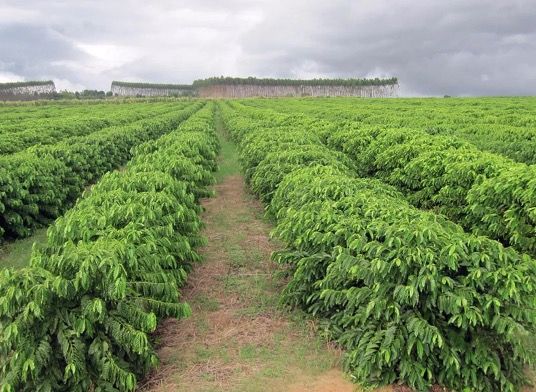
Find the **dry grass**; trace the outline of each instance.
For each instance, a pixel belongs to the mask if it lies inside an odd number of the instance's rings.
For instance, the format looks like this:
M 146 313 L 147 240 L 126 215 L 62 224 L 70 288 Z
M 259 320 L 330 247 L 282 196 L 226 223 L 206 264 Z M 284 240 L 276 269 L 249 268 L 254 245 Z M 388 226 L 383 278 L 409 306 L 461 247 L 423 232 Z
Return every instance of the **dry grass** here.
M 283 246 L 267 236 L 272 227 L 263 220 L 264 212 L 262 204 L 248 192 L 239 171 L 235 146 L 221 136 L 220 170 L 217 176 L 216 197 L 201 201 L 206 210 L 202 217 L 206 224 L 204 234 L 210 242 L 202 251 L 205 260 L 190 276 L 187 286 L 182 290 L 183 298 L 192 306 L 192 317 L 181 320 L 166 320 L 156 334 L 161 365 L 139 386 L 142 391 L 222 391 L 237 391 L 350 392 L 358 389 L 346 379 L 340 368 L 342 352 L 338 347 L 322 340 L 319 336 L 315 323 L 282 309 L 279 304 L 279 295 L 285 283 L 275 278 L 282 268 L 270 260 L 270 254 Z M 216 123 L 221 135 L 225 134 L 217 118 Z
M 191 305 L 193 316 L 180 321 L 168 319 L 164 322 L 155 336 L 159 343 L 158 354 L 161 361 L 160 368 L 140 385 L 140 389 L 146 391 L 314 391 L 353 391 L 355 386 L 345 380 L 341 371 L 333 368 L 341 357 L 341 352 L 334 346 L 321 341 L 312 322 L 295 323 L 278 305 L 278 295 L 282 284 L 271 276 L 280 268 L 270 260 L 270 255 L 279 245 L 267 237 L 271 227 L 261 220 L 263 208 L 259 201 L 247 194 L 241 175 L 230 175 L 216 186 L 217 197 L 202 201 L 206 210 L 203 216 L 207 228 L 204 233 L 210 242 L 202 251 L 206 260 L 193 271 L 183 292 L 183 299 Z M 318 385 L 322 389 L 315 389 L 315 379 Z

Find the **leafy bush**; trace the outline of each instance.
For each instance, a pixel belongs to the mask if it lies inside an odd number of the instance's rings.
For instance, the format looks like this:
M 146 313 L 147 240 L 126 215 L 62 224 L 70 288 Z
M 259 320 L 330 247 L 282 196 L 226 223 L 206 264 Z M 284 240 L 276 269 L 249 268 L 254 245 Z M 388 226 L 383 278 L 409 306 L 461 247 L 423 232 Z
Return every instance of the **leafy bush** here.
M 180 302 L 179 289 L 184 283 L 193 263 L 201 258 L 196 249 L 207 241 L 198 233 L 202 225 L 199 215 L 201 209 L 191 189 L 201 189 L 203 183 L 212 183 L 208 175 L 198 176 L 198 180 L 187 177 L 190 173 L 161 171 L 156 154 L 163 160 L 170 159 L 168 150 L 153 151 L 155 159 L 151 162 L 132 160 L 124 171 L 108 173 L 68 212 L 48 230 L 46 246 L 41 250 L 34 250 L 30 267 L 20 270 L 4 270 L 0 278 L 0 370 L 2 391 L 107 391 L 111 390 L 130 391 L 135 390 L 137 378 L 156 365 L 158 361 L 149 334 L 155 330 L 159 318 L 170 316 L 180 318 L 190 314 L 189 305 Z M 178 129 L 165 140 L 175 154 L 170 158 L 183 163 L 191 157 L 191 170 L 206 173 L 216 168 L 215 161 L 214 127 L 194 132 Z M 209 120 L 213 114 L 210 106 L 193 115 Z M 199 151 L 206 151 L 206 156 L 197 155 Z
M 276 117 L 276 125 L 294 119 L 296 125 L 318 122 L 319 126 L 310 129 L 332 148 L 346 153 L 355 161 L 358 176 L 379 178 L 403 191 L 409 201 L 417 207 L 441 213 L 475 234 L 484 234 L 518 250 L 536 256 L 536 238 L 534 213 L 536 206 L 531 178 L 534 174 L 531 164 L 535 162 L 534 98 L 484 98 L 447 101 L 410 99 L 393 101 L 375 100 L 362 101 L 350 100 L 244 100 L 234 106 L 256 119 L 264 119 L 263 124 L 254 127 L 274 126 L 268 116 Z M 530 164 L 515 163 L 511 159 Z
M 357 382 L 370 386 L 404 382 L 416 390 L 426 390 L 436 383 L 456 390 L 493 391 L 518 391 L 528 381 L 524 373 L 524 366 L 533 362 L 536 354 L 524 342 L 536 332 L 536 262 L 527 255 L 522 255 L 496 241 L 466 233 L 461 227 L 440 215 L 420 210 L 410 205 L 396 188 L 376 180 L 356 178 L 355 172 L 381 173 L 381 178 L 391 178 L 400 169 L 421 157 L 447 154 L 468 154 L 474 151 L 462 142 L 460 152 L 455 149 L 459 142 L 443 138 L 440 147 L 431 142 L 421 147 L 422 139 L 390 133 L 381 149 L 374 141 L 381 131 L 363 141 L 361 131 L 344 130 L 332 136 L 345 151 L 358 156 L 356 169 L 313 136 L 303 136 L 307 143 L 294 143 L 288 139 L 300 135 L 301 123 L 278 130 L 278 125 L 284 122 L 281 114 L 259 114 L 260 110 L 234 104 L 221 106 L 227 128 L 240 143 L 242 162 L 251 164 L 243 169 L 251 178 L 252 187 L 269 203 L 268 210 L 278 223 L 273 233 L 287 243 L 287 249 L 273 255 L 277 260 L 288 265 L 292 276 L 285 290 L 286 301 L 321 317 L 326 332 L 347 349 L 345 366 Z M 482 181 L 481 175 L 498 166 L 481 166 L 476 159 L 473 167 L 481 172 L 458 178 L 461 184 Z M 422 177 L 431 172 L 441 179 L 441 170 L 434 171 L 437 160 L 427 173 L 421 165 Z M 376 154 L 358 155 L 374 144 Z M 445 164 L 451 171 L 457 163 L 454 158 Z M 329 140 L 329 134 L 320 131 L 321 140 Z M 416 165 L 413 174 L 419 183 L 419 172 Z
M 130 149 L 137 145 L 160 136 L 174 129 L 183 121 L 200 108 L 202 104 L 194 104 L 181 111 L 163 115 L 153 119 L 140 121 L 124 126 L 111 128 L 83 137 L 70 139 L 52 146 L 36 146 L 25 151 L 10 155 L 0 156 L 0 171 L 10 172 L 9 178 L 0 181 L 0 207 L 3 211 L 0 220 L 0 226 L 4 235 L 11 238 L 25 237 L 31 234 L 35 228 L 47 223 L 61 214 L 73 205 L 83 188 L 107 172 L 126 162 L 131 156 Z
M 524 365 L 534 360 L 534 354 L 525 347 L 524 337 L 536 333 L 534 297 L 536 278 L 536 263 L 527 256 L 522 256 L 494 241 L 466 234 L 460 227 L 436 215 L 415 209 L 380 184 L 351 178 L 341 174 L 323 175 L 316 170 L 306 168 L 288 175 L 280 185 L 273 200 L 276 205 L 281 197 L 287 202 L 279 217 L 276 234 L 290 245 L 290 249 L 277 255 L 279 259 L 295 264 L 295 272 L 285 291 L 290 302 L 324 318 L 329 334 L 347 349 L 346 366 L 358 382 L 368 385 L 383 385 L 401 380 L 417 390 L 424 390 L 437 383 L 459 391 L 467 387 L 481 391 L 517 390 L 525 382 Z

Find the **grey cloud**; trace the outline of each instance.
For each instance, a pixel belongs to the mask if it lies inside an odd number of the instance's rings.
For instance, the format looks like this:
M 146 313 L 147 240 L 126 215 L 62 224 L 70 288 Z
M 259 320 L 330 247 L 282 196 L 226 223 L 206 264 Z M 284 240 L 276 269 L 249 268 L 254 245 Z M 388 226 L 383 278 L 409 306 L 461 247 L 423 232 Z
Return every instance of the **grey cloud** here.
M 89 56 L 80 50 L 68 39 L 58 32 L 48 27 L 40 26 L 11 25 L 7 26 L 0 26 L 0 36 L 8 38 L 0 41 L 0 70 L 23 76 L 28 80 L 42 79 L 52 77 L 71 78 L 75 82 L 79 82 L 77 75 L 63 64 L 70 62 L 78 62 L 82 64 L 89 60 Z
M 107 89 L 112 79 L 185 83 L 197 78 L 219 75 L 273 77 L 339 77 L 398 76 L 402 94 L 427 95 L 535 95 L 536 89 L 536 26 L 536 9 L 532 0 L 512 0 L 504 3 L 487 0 L 418 1 L 414 0 L 376 0 L 313 2 L 306 0 L 233 0 L 229 1 L 203 0 L 193 2 L 184 0 L 128 1 L 111 0 L 107 1 L 30 0 L 21 5 L 19 1 L 5 0 L 11 10 L 19 9 L 15 23 L 6 18 L 0 21 L 0 33 L 10 39 L 0 42 L 0 71 L 11 72 L 29 79 L 42 75 L 63 79 L 92 88 Z M 112 52 L 102 55 L 103 46 L 110 46 Z
M 343 77 L 361 77 L 374 72 L 398 76 L 402 86 L 402 92 L 429 95 L 453 94 L 474 95 L 513 95 L 534 94 L 536 90 L 536 71 L 530 65 L 536 61 L 536 29 L 533 22 L 536 18 L 536 10 L 531 1 L 518 1 L 505 5 L 484 1 L 460 2 L 390 2 L 384 1 L 358 2 L 353 5 L 339 1 L 329 8 L 302 9 L 299 17 L 281 25 L 275 38 L 268 34 L 277 19 L 277 12 L 268 15 L 267 20 L 256 28 L 244 42 L 248 55 L 248 67 L 258 67 L 260 72 L 289 73 L 289 69 L 300 69 L 303 63 L 314 63 L 324 75 Z M 296 34 L 297 27 L 305 29 Z M 268 59 L 265 46 L 272 57 Z
M 61 37 L 61 35 L 54 31 L 45 27 L 37 27 L 18 25 L 0 27 L 0 32 L 1 36 L 7 38 L 0 41 L 0 47 L 1 59 L 6 62 L 27 63 L 34 63 L 33 57 L 40 60 L 51 61 L 66 57 L 75 57 L 80 54 L 69 42 Z

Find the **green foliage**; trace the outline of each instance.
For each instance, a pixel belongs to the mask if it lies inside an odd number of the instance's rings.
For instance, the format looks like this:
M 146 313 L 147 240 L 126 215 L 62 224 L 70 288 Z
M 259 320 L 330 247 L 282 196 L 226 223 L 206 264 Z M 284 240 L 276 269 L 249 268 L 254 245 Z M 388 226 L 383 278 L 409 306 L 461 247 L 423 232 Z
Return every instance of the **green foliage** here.
M 518 391 L 528 381 L 524 373 L 525 366 L 534 362 L 536 353 L 524 344 L 526 337 L 536 333 L 536 262 L 527 255 L 522 255 L 494 240 L 465 233 L 461 227 L 440 215 L 420 210 L 410 205 L 396 188 L 374 179 L 356 179 L 355 172 L 374 174 L 389 182 L 404 181 L 406 189 L 431 173 L 455 176 L 460 164 L 456 157 L 475 158 L 470 160 L 474 173 L 457 173 L 458 187 L 475 183 L 490 185 L 482 177 L 502 168 L 495 160 L 488 163 L 468 145 L 447 137 L 431 140 L 428 136 L 394 131 L 352 129 L 352 123 L 335 133 L 311 130 L 321 138 L 303 135 L 304 143 L 292 143 L 292 137 L 302 135 L 300 117 L 292 116 L 296 124 L 278 128 L 285 123 L 284 115 L 250 108 L 237 103 L 223 103 L 220 110 L 229 131 L 240 143 L 242 162 L 251 166 L 244 168 L 255 190 L 269 203 L 268 210 L 278 223 L 273 234 L 286 242 L 287 249 L 273 255 L 275 259 L 288 265 L 291 277 L 284 294 L 288 303 L 300 307 L 321 318 L 326 333 L 347 349 L 345 366 L 357 382 L 370 386 L 401 382 L 417 390 L 427 390 L 436 383 L 458 391 Z M 324 145 L 323 140 L 356 158 L 352 164 Z M 432 161 L 427 172 L 424 165 L 406 169 L 412 162 L 426 157 Z M 458 195 L 438 192 L 445 200 L 435 199 L 443 207 L 450 196 L 455 201 Z M 426 185 L 443 189 L 446 179 Z M 529 176 L 518 181 L 530 188 Z M 525 193 L 523 200 L 528 200 L 531 193 Z M 306 159 L 312 150 L 314 159 Z M 443 163 L 446 169 L 436 168 Z
M 536 209 L 536 205 L 531 186 L 534 175 L 532 168 L 494 154 L 480 151 L 468 144 L 451 137 L 423 135 L 419 132 L 410 132 L 402 129 L 382 131 L 373 131 L 368 134 L 368 145 L 361 142 L 365 129 L 342 131 L 327 139 L 328 145 L 346 152 L 355 160 L 361 174 L 365 176 L 373 176 L 397 187 L 407 195 L 408 200 L 419 208 L 432 209 L 443 214 L 478 234 L 483 234 L 500 241 L 505 245 L 514 247 L 520 251 L 536 255 L 534 221 L 532 211 Z M 356 143 L 360 143 L 359 148 L 348 148 Z
M 126 170 L 108 173 L 48 230 L 47 244 L 41 249 L 34 249 L 30 267 L 22 270 L 4 270 L 0 278 L 0 391 L 62 390 L 67 391 L 133 391 L 138 377 L 156 365 L 158 361 L 149 334 L 155 330 L 159 318 L 170 316 L 180 318 L 190 315 L 189 305 L 180 302 L 179 288 L 183 285 L 193 264 L 201 258 L 196 249 L 207 242 L 198 232 L 202 226 L 199 215 L 201 208 L 192 189 L 201 189 L 204 183 L 214 183 L 206 176 L 182 177 L 191 174 L 160 169 L 157 157 L 173 166 L 174 160 L 180 162 L 192 161 L 188 170 L 210 173 L 216 168 L 214 160 L 218 146 L 214 144 L 214 128 L 196 128 L 194 124 L 209 124 L 213 114 L 212 104 L 192 115 L 192 120 L 164 138 L 162 144 L 173 149 L 157 148 L 152 153 L 154 160 L 146 163 L 135 154 Z M 139 146 L 138 152 L 155 146 L 155 142 L 147 142 L 146 146 Z
M 131 156 L 130 149 L 148 140 L 153 139 L 170 131 L 201 107 L 202 102 L 187 107 L 181 111 L 164 114 L 152 119 L 137 121 L 125 126 L 107 128 L 84 137 L 72 138 L 52 146 L 35 146 L 23 152 L 0 157 L 0 170 L 10 174 L 0 179 L 0 208 L 2 212 L 0 223 L 4 237 L 17 238 L 30 235 L 34 229 L 59 216 L 74 203 L 84 187 L 107 172 L 126 162 Z
M 3 211 L 0 217 L 0 224 L 8 236 L 15 237 L 25 237 L 32 233 L 35 228 L 45 223 L 47 219 L 54 218 L 63 212 L 63 205 L 68 196 L 69 188 L 64 186 L 63 180 L 68 174 L 69 170 L 64 163 L 49 156 L 38 156 L 29 152 L 25 152 L 11 156 L 4 157 L 0 162 L 4 169 L 10 174 L 0 186 L 2 190 L 2 198 Z
M 282 86 L 293 85 L 322 86 L 362 86 L 395 85 L 399 82 L 396 77 L 384 79 L 375 78 L 373 79 L 368 79 L 364 78 L 360 79 L 310 79 L 308 80 L 292 79 L 255 78 L 255 77 L 240 78 L 226 77 L 222 76 L 220 77 L 213 77 L 201 80 L 196 80 L 192 83 L 194 87 L 198 87 L 216 85 L 270 85 L 274 86 L 278 85 Z
M 269 202 L 275 190 L 286 174 L 291 173 L 301 167 L 330 166 L 339 169 L 341 172 L 348 171 L 348 166 L 344 163 L 349 161 L 346 156 L 333 152 L 321 145 L 283 145 L 279 145 L 280 149 L 272 149 L 256 168 L 251 180 L 252 188 L 260 197 L 264 202 Z
M 21 87 L 41 86 L 45 86 L 49 85 L 54 86 L 54 82 L 51 80 L 48 80 L 44 81 L 34 81 L 16 82 L 0 83 L 0 90 Z
M 499 116 L 495 107 L 472 108 L 491 104 L 482 99 L 477 101 L 449 101 L 445 104 L 432 100 L 412 100 L 404 104 L 382 102 L 378 104 L 366 104 L 373 108 L 379 105 L 384 112 L 391 106 L 406 109 L 401 113 L 362 113 L 353 106 L 349 107 L 350 100 L 331 102 L 309 102 L 285 100 L 276 102 L 257 100 L 244 101 L 250 106 L 268 106 L 263 112 L 274 113 L 274 107 L 280 110 L 291 111 L 292 115 L 274 114 L 278 122 L 283 122 L 285 117 L 309 124 L 313 115 L 322 125 L 322 129 L 313 130 L 329 147 L 346 153 L 356 164 L 358 176 L 374 177 L 395 186 L 403 192 L 411 203 L 420 208 L 442 213 L 476 235 L 483 234 L 519 251 L 536 256 L 536 239 L 535 218 L 536 204 L 533 167 L 515 162 L 500 155 L 482 151 L 458 137 L 476 126 L 475 135 L 485 141 L 501 139 L 505 146 L 531 146 L 534 138 L 532 130 L 534 113 L 530 116 L 529 108 L 524 109 L 527 114 L 518 118 L 506 112 Z M 426 111 L 441 105 L 448 105 L 459 112 L 460 118 L 446 115 L 440 111 L 436 115 L 443 118 L 442 122 L 446 128 L 422 129 L 409 127 L 425 127 L 418 122 L 430 123 L 436 119 Z M 486 127 L 486 133 L 476 125 L 479 121 L 487 124 L 516 125 L 516 130 L 508 129 L 506 133 L 491 132 Z M 296 112 L 312 114 L 302 120 Z M 525 99 L 519 104 L 528 106 L 533 99 Z M 502 153 L 502 148 L 488 149 Z M 464 132 L 458 131 L 457 127 L 464 127 Z M 416 108 L 407 108 L 412 103 Z M 331 122 L 332 133 L 327 123 Z M 467 117 L 466 112 L 475 117 Z
M 528 167 L 520 164 L 506 167 L 496 176 L 487 178 L 480 183 L 472 187 L 467 196 L 470 213 L 468 218 L 478 234 L 500 239 L 508 244 L 536 255 L 536 166 L 532 165 Z
M 432 98 L 420 99 L 384 99 L 364 100 L 360 98 L 339 100 L 317 98 L 296 100 L 250 100 L 240 101 L 250 106 L 267 108 L 292 115 L 303 113 L 318 119 L 335 119 L 339 122 L 348 121 L 359 128 L 406 129 L 412 132 L 423 131 L 430 135 L 456 136 L 472 144 L 481 150 L 500 154 L 519 162 L 530 164 L 536 163 L 535 97 L 501 97 L 499 98 L 458 98 L 445 100 Z
M 290 254 L 282 252 L 277 257 L 295 260 L 295 271 L 286 291 L 289 301 L 325 318 L 327 331 L 348 350 L 346 365 L 358 382 L 368 385 L 382 385 L 402 380 L 417 390 L 424 390 L 436 382 L 458 391 L 468 387 L 479 391 L 514 390 L 525 382 L 523 374 L 524 364 L 534 360 L 534 354 L 527 350 L 521 337 L 535 332 L 534 286 L 536 275 L 534 260 L 504 248 L 497 242 L 467 235 L 457 226 L 441 217 L 412 208 L 399 197 L 386 196 L 384 186 L 350 178 L 339 174 L 324 177 L 308 168 L 286 177 L 273 198 L 276 203 L 281 194 L 285 201 L 292 195 L 300 194 L 297 204 L 292 202 L 281 212 L 275 234 L 291 245 Z
M 116 81 L 112 81 L 112 86 L 125 87 L 143 88 L 160 89 L 170 89 L 185 90 L 189 90 L 193 89 L 193 85 L 181 84 L 164 84 L 148 83 L 130 82 Z
M 176 105 L 163 104 L 147 106 L 131 105 L 119 108 L 115 105 L 93 105 L 89 111 L 86 105 L 75 106 L 62 110 L 47 108 L 39 117 L 27 116 L 27 112 L 17 116 L 8 117 L 0 127 L 0 154 L 10 154 L 18 152 L 35 145 L 53 145 L 63 140 L 80 136 L 85 136 L 112 126 L 120 126 L 144 119 L 153 118 L 177 109 Z

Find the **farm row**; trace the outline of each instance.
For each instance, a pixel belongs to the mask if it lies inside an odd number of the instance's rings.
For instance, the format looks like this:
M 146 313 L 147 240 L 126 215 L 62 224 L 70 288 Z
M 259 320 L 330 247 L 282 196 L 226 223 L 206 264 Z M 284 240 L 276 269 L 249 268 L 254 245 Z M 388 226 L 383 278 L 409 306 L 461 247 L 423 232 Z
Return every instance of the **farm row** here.
M 329 147 L 344 152 L 355 162 L 357 174 L 361 177 L 372 177 L 394 186 L 403 193 L 414 206 L 442 213 L 476 235 L 484 235 L 532 255 L 536 256 L 536 166 L 517 163 L 501 155 L 482 151 L 455 135 L 430 134 L 423 130 L 400 127 L 395 124 L 384 126 L 381 121 L 373 125 L 365 125 L 355 121 L 339 122 L 340 117 L 350 117 L 355 111 L 348 109 L 348 101 L 342 100 L 339 107 L 327 112 L 320 119 L 315 115 L 299 113 L 320 111 L 323 103 L 303 105 L 305 101 L 288 100 L 287 110 L 295 109 L 291 115 L 278 114 L 316 132 Z M 283 107 L 280 101 L 259 101 L 245 101 L 247 105 L 266 106 L 269 113 L 272 106 L 279 109 Z M 536 154 L 536 133 L 534 138 L 523 141 Z M 481 138 L 508 137 L 491 130 L 489 135 Z M 385 119 L 396 118 L 391 111 L 386 109 Z M 435 113 L 433 105 L 425 106 L 430 113 Z M 407 113 L 410 122 L 419 120 L 413 119 L 411 113 Z M 391 104 L 384 103 L 386 108 Z
M 418 390 L 426 390 L 435 383 L 457 390 L 492 391 L 518 391 L 525 382 L 524 367 L 535 359 L 526 339 L 535 334 L 536 312 L 534 298 L 536 287 L 536 263 L 532 258 L 489 238 L 470 234 L 441 214 L 417 208 L 409 203 L 400 189 L 377 179 L 360 177 L 374 164 L 381 180 L 400 174 L 396 162 L 432 150 L 429 159 L 461 144 L 473 154 L 481 153 L 462 142 L 442 137 L 442 144 L 435 145 L 431 137 L 417 139 L 414 144 L 404 145 L 405 140 L 412 140 L 411 134 L 378 130 L 376 134 L 368 134 L 352 127 L 339 129 L 341 124 L 299 114 L 285 115 L 269 109 L 271 101 L 259 102 L 265 109 L 251 108 L 235 101 L 221 104 L 222 117 L 227 129 L 239 146 L 245 176 L 253 191 L 265 202 L 276 223 L 274 234 L 285 241 L 287 248 L 273 256 L 289 267 L 290 281 L 284 292 L 287 302 L 322 318 L 325 332 L 347 349 L 345 365 L 357 382 L 373 385 L 403 382 Z M 423 178 L 431 171 L 423 171 L 422 184 L 444 181 L 442 176 Z M 462 165 L 458 167 L 458 177 L 463 177 L 468 169 Z M 516 202 L 506 198 L 502 202 Z
M 129 159 L 131 148 L 141 143 L 162 135 L 172 129 L 200 108 L 202 103 L 198 102 L 184 107 L 180 105 L 174 110 L 170 107 L 154 110 L 148 109 L 146 114 L 155 116 L 120 126 L 104 128 L 86 136 L 71 138 L 55 144 L 34 146 L 18 153 L 0 156 L 0 242 L 6 238 L 20 238 L 30 235 L 36 228 L 47 224 L 72 206 L 85 187 L 105 173 L 123 164 Z
M 529 164 L 536 164 L 536 98 L 475 98 L 453 99 L 389 99 L 363 100 L 351 99 L 277 100 L 254 100 L 242 101 L 248 105 L 269 108 L 289 114 L 304 113 L 320 119 L 340 122 L 347 122 L 350 127 L 375 131 L 396 129 L 411 133 L 418 131 L 432 135 L 441 134 L 460 138 L 473 144 L 481 150 L 501 154 L 516 161 Z
M 130 159 L 123 170 L 106 173 L 70 210 L 49 228 L 47 244 L 33 253 L 30 267 L 20 270 L 4 270 L 0 277 L 0 366 L 2 391 L 67 390 L 71 391 L 106 390 L 135 390 L 137 378 L 156 365 L 157 359 L 148 333 L 154 331 L 161 317 L 183 317 L 190 312 L 188 305 L 180 302 L 179 291 L 194 263 L 201 258 L 196 249 L 206 241 L 199 233 L 201 226 L 198 198 L 211 195 L 206 186 L 214 183 L 215 160 L 219 146 L 214 130 L 213 105 L 200 103 L 150 122 L 119 130 L 116 135 L 106 134 L 101 143 L 112 149 L 99 152 L 108 167 Z M 56 179 L 50 171 L 48 181 L 59 187 L 66 178 Z
M 49 145 L 54 144 L 62 140 L 79 136 L 84 136 L 108 127 L 125 125 L 137 121 L 165 114 L 177 109 L 181 104 L 177 103 L 162 103 L 153 105 L 142 104 L 122 105 L 118 108 L 117 105 L 73 106 L 68 110 L 60 111 L 61 115 L 57 117 L 36 119 L 31 116 L 27 119 L 22 116 L 12 118 L 12 124 L 9 120 L 5 121 L 2 115 L 3 123 L 0 127 L 0 155 L 15 153 L 37 144 Z M 49 106 L 43 111 L 47 113 L 53 113 L 54 106 Z M 182 106 L 187 106 L 184 102 Z
M 102 118 L 106 119 L 127 113 L 138 112 L 149 108 L 148 104 L 142 101 L 127 103 L 120 101 L 97 101 L 91 104 L 88 101 L 83 104 L 75 104 L 75 102 L 69 101 L 61 105 L 56 102 L 51 103 L 50 101 L 39 106 L 0 106 L 0 115 L 2 119 L 2 123 L 0 126 L 0 133 L 9 132 L 18 132 L 32 125 L 41 125 L 51 123 L 55 120 L 63 120 L 82 117 L 98 118 Z M 168 107 L 175 106 L 180 102 L 167 102 Z M 152 107 L 160 106 L 165 103 L 154 103 Z
M 218 144 L 214 129 L 214 111 L 217 107 L 227 130 L 238 146 L 246 182 L 265 204 L 276 225 L 274 235 L 286 242 L 286 248 L 272 256 L 288 268 L 289 282 L 283 294 L 288 305 L 304 309 L 322 320 L 323 331 L 346 348 L 345 366 L 357 382 L 374 385 L 402 382 L 422 391 L 437 383 L 459 391 L 518 391 L 526 381 L 525 366 L 536 359 L 532 343 L 536 326 L 535 167 L 484 150 L 493 150 L 482 144 L 475 148 L 467 134 L 472 116 L 481 120 L 482 132 L 487 125 L 499 124 L 487 137 L 499 146 L 531 143 L 530 101 L 512 99 L 512 111 L 518 106 L 519 119 L 508 115 L 510 107 L 497 108 L 495 100 L 393 100 L 283 99 L 210 102 L 206 101 L 102 106 L 75 107 L 48 118 L 34 112 L 27 121 L 66 127 L 64 136 L 0 158 L 0 240 L 22 237 L 58 218 L 48 230 L 46 246 L 34 250 L 29 269 L 3 271 L 0 277 L 0 390 L 134 390 L 138 379 L 158 362 L 149 335 L 162 317 L 183 317 L 190 312 L 187 304 L 180 302 L 180 289 L 199 254 L 196 249 L 202 244 L 199 198 L 210 196 Z M 83 127 L 74 120 L 84 112 L 98 129 L 85 136 L 68 137 Z M 16 128 L 18 112 L 13 110 L 11 136 L 27 132 Z M 500 125 L 512 125 L 512 130 L 499 135 Z

